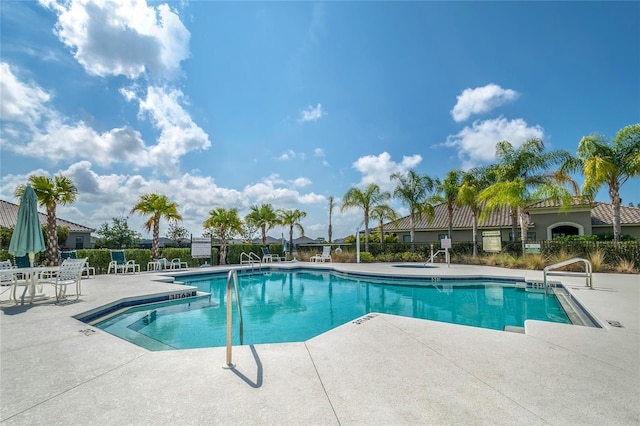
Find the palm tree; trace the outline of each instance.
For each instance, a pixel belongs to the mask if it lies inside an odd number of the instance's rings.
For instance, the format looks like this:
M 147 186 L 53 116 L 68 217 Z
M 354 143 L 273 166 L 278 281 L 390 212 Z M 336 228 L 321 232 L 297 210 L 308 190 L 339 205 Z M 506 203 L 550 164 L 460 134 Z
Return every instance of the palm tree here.
M 545 152 L 544 143 L 539 139 L 530 139 L 516 150 L 508 141 L 502 141 L 497 144 L 496 153 L 497 163 L 494 170 L 498 181 L 482 191 L 478 197 L 481 202 L 486 202 L 481 218 L 485 217 L 491 212 L 506 206 L 511 209 L 512 221 L 512 233 L 514 242 L 516 237 L 518 222 L 521 228 L 521 240 L 523 257 L 526 255 L 525 248 L 529 223 L 528 206 L 533 203 L 548 198 L 556 200 L 562 200 L 564 205 L 570 203 L 571 193 L 561 185 L 568 182 L 574 183 L 563 171 L 545 172 L 555 165 L 564 164 L 572 158 L 568 152 L 560 150 Z
M 145 230 L 153 232 L 152 247 L 152 257 L 157 260 L 160 257 L 159 248 L 159 236 L 160 220 L 164 218 L 170 221 L 181 221 L 182 217 L 177 210 L 178 204 L 169 200 L 167 196 L 153 193 L 140 195 L 136 205 L 131 209 L 130 214 L 138 213 L 144 216 L 151 216 L 144 224 Z
M 56 210 L 58 205 L 64 205 L 75 202 L 78 194 L 78 190 L 72 179 L 60 174 L 53 177 L 53 179 L 46 176 L 30 176 L 29 181 L 35 192 L 40 206 L 46 208 L 47 214 L 47 261 L 50 266 L 58 264 L 58 246 Z M 24 193 L 26 186 L 22 184 L 16 188 L 15 193 L 16 197 L 20 197 Z
M 355 187 L 349 189 L 343 198 L 343 202 L 341 208 L 341 212 L 348 208 L 362 208 L 364 215 L 365 237 L 365 251 L 369 253 L 369 222 L 371 210 L 375 207 L 384 203 L 391 198 L 390 192 L 382 191 L 378 185 L 374 183 L 370 183 L 363 191 Z M 359 236 L 355 235 L 357 239 Z
M 245 219 L 250 224 L 259 227 L 261 230 L 262 240 L 262 244 L 266 246 L 267 242 L 267 232 L 274 226 L 279 224 L 278 217 L 271 204 L 262 204 L 261 206 L 253 205 L 250 208 L 250 212 Z
M 296 209 L 291 210 L 280 209 L 278 212 L 279 223 L 285 227 L 289 227 L 289 255 L 292 256 L 293 250 L 293 233 L 294 227 L 300 232 L 301 236 L 304 236 L 304 229 L 300 223 L 300 221 L 306 217 L 307 213 L 303 211 Z
M 433 219 L 434 209 L 430 201 L 432 193 L 438 181 L 426 175 L 422 175 L 411 169 L 406 174 L 394 173 L 390 176 L 391 180 L 399 182 L 393 192 L 394 197 L 399 199 L 408 206 L 410 214 L 410 230 L 411 250 L 414 251 L 416 215 L 424 215 L 429 220 Z
M 328 237 L 328 242 L 332 244 L 332 216 L 333 210 L 335 206 L 335 200 L 334 196 L 330 196 L 329 199 L 329 216 Z
M 457 199 L 460 186 L 462 173 L 460 170 L 455 169 L 449 171 L 442 182 L 437 183 L 436 190 L 436 194 L 432 199 L 432 203 L 443 203 L 447 206 L 448 220 L 448 237 L 452 239 L 453 215 L 454 208 L 457 204 Z
M 482 204 L 479 199 L 479 194 L 485 189 L 493 183 L 490 172 L 491 168 L 474 168 L 466 172 L 462 172 L 461 183 L 456 200 L 457 205 L 462 206 L 469 206 L 472 214 L 472 229 L 473 251 L 473 257 L 477 257 L 478 227 L 478 222 L 482 208 Z
M 235 235 L 242 232 L 242 222 L 238 214 L 238 210 L 235 208 L 230 209 L 218 208 L 209 212 L 209 217 L 203 224 L 204 228 L 210 230 L 211 234 L 220 240 L 221 248 L 220 246 L 219 261 L 220 265 L 226 265 L 227 245 L 227 241 Z
M 380 239 L 381 247 L 384 243 L 384 221 L 394 221 L 398 219 L 397 214 L 393 208 L 386 204 L 374 206 L 370 213 L 370 218 L 379 222 L 378 228 L 380 235 Z
M 640 122 L 625 127 L 617 132 L 616 136 L 609 143 L 603 135 L 593 135 L 583 137 L 578 145 L 576 166 L 580 167 L 585 177 L 582 193 L 592 198 L 603 185 L 607 184 L 612 207 L 614 240 L 621 241 L 620 209 L 622 202 L 620 195 L 620 189 L 629 179 L 640 175 Z M 578 168 L 574 166 L 568 169 Z

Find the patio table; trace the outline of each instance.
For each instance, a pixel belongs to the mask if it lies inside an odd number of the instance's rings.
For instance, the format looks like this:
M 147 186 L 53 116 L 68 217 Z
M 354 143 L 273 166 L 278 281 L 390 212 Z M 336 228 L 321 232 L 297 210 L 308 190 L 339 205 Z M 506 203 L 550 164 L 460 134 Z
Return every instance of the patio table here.
M 23 306 L 25 297 L 28 289 L 31 296 L 30 304 L 31 302 L 32 304 L 36 296 L 36 287 L 38 279 L 43 275 L 48 274 L 52 275 L 56 273 L 60 270 L 60 266 L 37 266 L 39 267 L 19 268 L 12 268 L 11 273 L 13 274 L 12 285 L 12 293 L 15 300 L 15 291 L 18 284 L 18 276 L 22 274 L 25 285 L 25 288 L 21 297 L 21 303 Z

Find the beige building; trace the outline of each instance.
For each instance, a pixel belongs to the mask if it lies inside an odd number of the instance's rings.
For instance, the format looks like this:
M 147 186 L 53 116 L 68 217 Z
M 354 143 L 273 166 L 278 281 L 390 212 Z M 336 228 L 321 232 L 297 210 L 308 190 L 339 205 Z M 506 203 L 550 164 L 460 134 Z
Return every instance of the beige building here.
M 530 206 L 528 210 L 530 221 L 528 236 L 528 241 L 550 240 L 558 236 L 604 234 L 613 232 L 613 216 L 611 204 L 598 202 L 586 203 L 576 200 L 572 206 L 562 207 L 557 203 L 550 201 L 543 201 Z M 446 204 L 436 205 L 434 218 L 429 222 L 422 216 L 418 218 L 415 228 L 415 242 L 436 242 L 446 237 L 448 233 L 448 216 Z M 478 225 L 478 242 L 482 241 L 483 232 L 490 234 L 500 233 L 501 241 L 513 241 L 512 230 L 512 218 L 507 207 L 492 213 L 484 222 L 480 221 Z M 452 234 L 451 238 L 453 242 L 472 241 L 472 215 L 469 206 L 454 207 Z M 622 206 L 621 211 L 621 219 L 622 235 L 628 234 L 640 239 L 640 208 Z M 410 241 L 410 219 L 408 215 L 393 223 L 389 223 L 384 226 L 385 233 L 395 233 L 401 241 Z M 516 239 L 520 237 L 520 229 L 518 228 Z
M 67 227 L 69 230 L 69 235 L 65 244 L 61 245 L 62 248 L 74 249 L 93 248 L 91 238 L 91 234 L 94 229 L 68 221 L 63 219 L 57 218 L 57 226 L 62 227 Z M 14 228 L 17 220 L 18 205 L 0 199 L 0 226 L 7 228 Z M 39 218 L 41 225 L 46 226 L 47 222 L 47 215 L 43 213 L 39 212 Z

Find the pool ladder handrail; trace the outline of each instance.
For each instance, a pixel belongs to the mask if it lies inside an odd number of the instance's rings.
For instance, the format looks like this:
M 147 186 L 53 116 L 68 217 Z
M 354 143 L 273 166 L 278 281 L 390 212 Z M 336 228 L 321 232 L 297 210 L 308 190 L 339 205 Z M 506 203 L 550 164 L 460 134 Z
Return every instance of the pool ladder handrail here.
M 590 261 L 586 259 L 577 257 L 548 266 L 543 269 L 543 285 L 546 296 L 548 293 L 548 289 L 547 276 L 550 275 L 579 276 L 584 275 L 586 279 L 586 286 L 592 289 L 593 288 L 592 265 Z M 585 266 L 585 272 L 557 271 L 553 272 L 554 269 L 573 264 L 579 262 L 583 262 Z
M 227 289 L 226 293 L 227 305 L 226 353 L 226 363 L 222 368 L 231 369 L 235 367 L 232 361 L 232 298 L 233 300 L 232 285 L 235 287 L 236 299 L 239 321 L 239 335 L 240 345 L 243 345 L 243 320 L 240 297 L 237 276 L 237 271 L 234 269 L 229 271 L 227 282 Z
M 246 253 L 247 252 L 242 252 L 240 256 L 240 265 L 249 264 L 253 270 L 254 265 L 257 263 L 262 267 L 262 259 L 257 254 L 252 252 Z

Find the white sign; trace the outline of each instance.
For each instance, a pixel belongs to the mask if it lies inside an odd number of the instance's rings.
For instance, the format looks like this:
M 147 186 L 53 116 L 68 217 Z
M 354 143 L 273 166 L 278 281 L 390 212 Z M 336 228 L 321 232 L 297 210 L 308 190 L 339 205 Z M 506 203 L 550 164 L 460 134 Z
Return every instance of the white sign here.
M 525 244 L 525 252 L 528 253 L 540 253 L 541 251 L 541 246 L 539 243 L 536 243 L 532 244 Z
M 191 248 L 191 258 L 211 258 L 211 238 L 196 238 L 192 237 Z
M 441 240 L 441 247 L 445 249 L 451 249 L 452 245 L 452 240 L 449 238 L 445 238 Z

